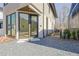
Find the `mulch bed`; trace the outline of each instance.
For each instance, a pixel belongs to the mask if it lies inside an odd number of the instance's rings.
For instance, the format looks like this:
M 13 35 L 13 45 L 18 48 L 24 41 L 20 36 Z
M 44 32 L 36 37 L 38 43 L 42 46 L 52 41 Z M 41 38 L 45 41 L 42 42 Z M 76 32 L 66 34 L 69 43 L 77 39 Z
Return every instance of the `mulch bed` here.
M 13 40 L 13 38 L 11 37 L 0 36 L 0 43 L 8 42 Z

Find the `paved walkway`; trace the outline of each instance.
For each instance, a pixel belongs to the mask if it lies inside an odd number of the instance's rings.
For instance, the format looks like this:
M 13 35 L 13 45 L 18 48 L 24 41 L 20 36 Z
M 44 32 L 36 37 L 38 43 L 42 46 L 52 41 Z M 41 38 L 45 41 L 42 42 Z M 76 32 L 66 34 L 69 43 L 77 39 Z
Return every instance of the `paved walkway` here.
M 62 55 L 70 56 L 70 55 L 74 56 L 79 55 L 79 41 L 69 40 L 64 40 L 51 37 L 48 37 L 39 41 L 27 42 L 21 43 L 17 43 L 17 41 L 15 40 L 11 42 L 0 44 L 0 55 L 10 56 L 10 55 L 14 56 L 18 56 L 16 55 L 21 56 L 64 56 Z

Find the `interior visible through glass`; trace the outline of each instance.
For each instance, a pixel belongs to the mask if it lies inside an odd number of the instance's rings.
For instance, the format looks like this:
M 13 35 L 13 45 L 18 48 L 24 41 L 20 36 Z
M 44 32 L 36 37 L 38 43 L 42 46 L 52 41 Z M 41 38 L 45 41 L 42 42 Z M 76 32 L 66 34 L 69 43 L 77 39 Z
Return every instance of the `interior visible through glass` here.
M 7 26 L 6 25 L 7 35 L 10 36 L 15 37 L 16 35 L 16 13 L 14 13 L 9 15 L 8 14 L 6 22 Z
M 32 15 L 23 13 L 19 13 L 19 19 L 20 17 L 19 22 L 19 31 L 20 29 L 19 34 L 19 38 L 21 39 L 25 39 L 29 37 L 29 36 L 32 37 L 36 37 L 37 35 L 37 16 Z M 29 25 L 30 23 L 30 27 Z M 30 35 L 29 33 L 30 31 Z M 29 30 L 29 28 L 30 28 L 30 29 Z
M 19 38 L 21 39 L 22 38 L 23 39 L 28 38 L 29 32 L 28 34 L 29 30 L 28 25 L 29 27 L 28 22 L 28 15 L 23 13 L 20 13 L 20 17 L 19 15 L 20 19 L 20 27 Z
M 31 36 L 33 37 L 37 37 L 37 16 L 31 16 Z
M 12 14 L 11 19 L 12 17 L 11 21 L 12 19 L 12 36 L 16 36 L 16 14 Z
M 11 21 L 10 16 L 7 16 L 7 22 L 6 20 L 7 24 L 7 35 L 11 35 Z

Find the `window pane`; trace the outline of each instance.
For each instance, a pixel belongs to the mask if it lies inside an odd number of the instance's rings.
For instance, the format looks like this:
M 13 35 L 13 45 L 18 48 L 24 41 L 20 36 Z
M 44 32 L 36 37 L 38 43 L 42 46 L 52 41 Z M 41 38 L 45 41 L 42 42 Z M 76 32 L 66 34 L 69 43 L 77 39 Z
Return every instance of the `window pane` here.
M 31 16 L 31 36 L 37 37 L 37 16 Z
M 7 16 L 7 34 L 10 35 L 11 35 L 11 25 L 10 20 L 10 16 Z
M 11 21 L 12 25 L 11 23 L 12 27 L 12 36 L 15 36 L 16 34 L 16 14 L 12 14 L 11 17 L 11 19 L 12 23 Z
M 20 13 L 20 36 L 18 37 L 23 38 L 27 38 L 29 33 L 27 32 L 29 32 L 28 25 L 29 27 L 28 22 L 28 15 L 26 14 Z
M 3 23 L 4 22 L 0 21 L 0 29 L 4 28 L 3 27 Z
M 15 29 L 16 25 L 16 14 L 15 13 L 8 16 L 7 17 L 7 22 L 6 20 L 7 27 L 6 25 L 7 35 L 14 36 L 16 35 L 16 27 Z

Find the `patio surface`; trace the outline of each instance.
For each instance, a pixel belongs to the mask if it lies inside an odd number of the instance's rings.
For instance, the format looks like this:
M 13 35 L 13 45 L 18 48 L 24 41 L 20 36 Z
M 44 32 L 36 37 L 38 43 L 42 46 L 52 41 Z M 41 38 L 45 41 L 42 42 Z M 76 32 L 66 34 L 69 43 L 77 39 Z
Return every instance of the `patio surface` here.
M 0 43 L 0 55 L 9 56 L 78 56 L 79 54 L 79 39 L 78 41 L 72 40 L 65 40 L 51 37 L 50 35 L 49 37 L 42 39 L 39 41 L 33 41 L 29 42 L 17 43 L 17 40 L 16 40 L 9 42 L 4 43 Z

